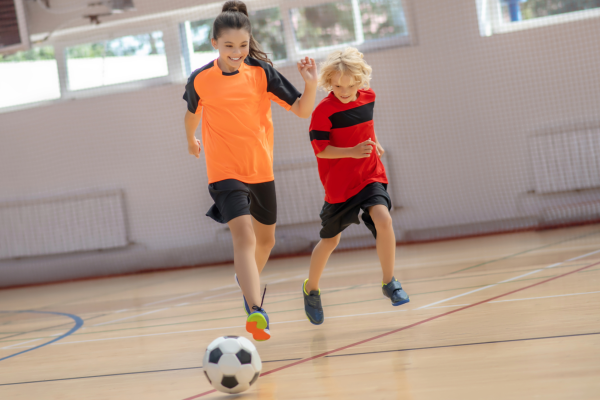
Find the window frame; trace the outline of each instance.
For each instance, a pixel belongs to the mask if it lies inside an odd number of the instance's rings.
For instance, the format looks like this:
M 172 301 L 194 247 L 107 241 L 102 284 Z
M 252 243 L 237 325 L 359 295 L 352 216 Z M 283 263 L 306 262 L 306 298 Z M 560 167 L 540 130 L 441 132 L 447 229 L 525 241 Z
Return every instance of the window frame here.
M 31 46 L 27 49 L 23 49 L 18 51 L 27 51 L 32 50 L 39 47 L 53 47 L 54 51 L 54 59 L 57 64 L 57 69 L 59 76 L 59 87 L 60 95 L 58 98 L 42 100 L 26 103 L 13 105 L 4 107 L 0 107 L 0 114 L 8 113 L 16 111 L 24 110 L 37 107 L 51 104 L 58 103 L 62 101 L 62 90 L 60 82 L 60 66 L 58 62 L 56 46 L 48 43 L 46 43 L 39 45 Z
M 407 31 L 407 35 L 367 40 L 361 39 L 362 33 L 362 25 L 355 20 L 355 27 L 360 26 L 359 40 L 348 43 L 305 50 L 298 50 L 289 11 L 295 8 L 310 7 L 335 2 L 334 0 L 262 0 L 255 6 L 254 2 L 247 1 L 252 11 L 257 11 L 279 7 L 284 29 L 284 38 L 287 55 L 286 59 L 272 61 L 276 67 L 286 67 L 296 65 L 297 60 L 307 56 L 317 59 L 323 59 L 332 51 L 344 48 L 348 46 L 353 46 L 364 52 L 394 47 L 412 46 L 416 43 L 412 21 L 410 17 L 410 0 L 399 0 L 404 13 Z M 188 76 L 192 72 L 189 60 L 189 41 L 185 32 L 182 27 L 180 31 L 182 56 L 185 61 L 184 67 Z M 184 23 L 204 19 L 216 18 L 221 9 L 216 12 L 209 10 L 197 18 L 187 18 L 179 23 L 183 27 Z M 360 0 L 352 0 L 352 2 L 358 4 Z
M 406 0 L 397 0 L 400 2 L 406 22 L 407 34 L 402 36 L 365 40 L 361 22 L 356 19 L 360 0 L 352 0 L 354 8 L 354 23 L 357 40 L 347 43 L 304 50 L 299 50 L 296 45 L 295 35 L 290 17 L 290 13 L 291 9 L 316 6 L 336 2 L 333 0 L 294 0 L 293 2 L 284 0 L 280 2 L 281 13 L 284 23 L 285 37 L 288 50 L 288 59 L 297 59 L 308 56 L 314 58 L 324 58 L 332 51 L 342 49 L 349 46 L 352 46 L 363 52 L 377 50 L 390 47 L 395 47 L 410 46 L 415 44 L 411 18 L 409 18 L 410 1 Z
M 87 25 L 63 29 L 53 33 L 52 37 L 38 46 L 53 46 L 58 70 L 61 98 L 0 108 L 0 113 L 17 111 L 79 98 L 87 98 L 133 91 L 161 85 L 185 83 L 190 74 L 189 41 L 181 28 L 185 22 L 217 17 L 221 10 L 222 2 L 213 1 L 201 5 L 153 14 L 104 22 L 100 25 L 93 26 Z M 162 31 L 168 72 L 166 76 L 71 91 L 68 87 L 68 74 L 66 48 L 73 46 L 104 41 L 131 35 L 147 34 L 156 31 Z M 352 45 L 364 52 L 372 51 L 393 47 L 412 46 L 417 44 L 417 37 L 414 27 L 413 0 L 399 0 L 405 17 L 407 31 L 406 35 L 387 38 L 381 38 L 313 49 L 298 51 L 290 17 L 290 9 L 335 2 L 334 0 L 246 0 L 251 11 L 257 11 L 279 7 L 283 24 L 287 59 L 273 61 L 275 67 L 295 66 L 300 58 L 307 56 L 317 59 L 323 59 L 332 51 Z M 46 32 L 31 36 L 33 42 L 45 38 Z M 352 0 L 356 5 L 360 0 Z
M 480 35 L 483 37 L 488 37 L 493 35 L 521 31 L 531 29 L 596 18 L 600 17 L 600 8 L 596 8 L 548 16 L 534 18 L 527 20 L 505 23 L 502 17 L 501 0 L 476 0 L 476 5 L 479 23 Z
M 70 100 L 77 98 L 85 98 L 108 94 L 140 90 L 149 87 L 171 83 L 173 79 L 172 74 L 172 66 L 169 60 L 170 53 L 167 47 L 175 47 L 173 46 L 167 46 L 167 40 L 172 40 L 167 35 L 171 34 L 169 25 L 163 22 L 162 23 L 147 25 L 143 24 L 127 29 L 119 30 L 116 36 L 114 31 L 106 29 L 94 35 L 87 36 L 84 41 L 73 38 L 57 42 L 55 46 L 55 54 L 59 67 L 59 79 L 61 87 L 61 98 Z M 163 43 L 165 43 L 165 56 L 167 64 L 167 75 L 163 76 L 113 84 L 83 89 L 73 90 L 69 89 L 69 73 L 67 59 L 67 48 L 84 44 L 103 42 L 128 36 L 141 35 L 151 33 L 157 31 L 161 31 L 163 35 Z
M 188 37 L 187 29 L 185 27 L 186 23 L 192 22 L 205 19 L 214 19 L 221 11 L 222 3 L 215 3 L 219 5 L 218 9 L 208 9 L 201 12 L 193 17 L 189 17 L 177 22 L 180 40 L 181 54 L 184 70 L 187 78 L 193 72 L 191 68 L 191 42 Z M 288 2 L 285 0 L 260 0 L 260 3 L 255 6 L 254 1 L 251 0 L 246 2 L 253 12 L 279 7 L 284 27 L 284 38 L 287 54 L 287 59 L 275 60 L 272 61 L 274 66 L 279 67 L 287 66 L 296 64 L 295 58 L 290 57 L 290 44 L 288 40 L 288 34 L 286 24 L 286 18 L 283 11 L 282 5 Z

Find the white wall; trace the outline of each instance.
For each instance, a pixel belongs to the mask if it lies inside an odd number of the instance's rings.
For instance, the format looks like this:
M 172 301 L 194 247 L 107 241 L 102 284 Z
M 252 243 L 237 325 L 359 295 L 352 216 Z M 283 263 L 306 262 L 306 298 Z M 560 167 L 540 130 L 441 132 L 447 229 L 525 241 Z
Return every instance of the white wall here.
M 375 123 L 377 134 L 390 156 L 391 190 L 397 204 L 404 206 L 393 213 L 398 240 L 415 240 L 535 226 L 541 207 L 600 199 L 598 190 L 544 197 L 529 193 L 533 179 L 526 138 L 536 133 L 600 124 L 600 22 L 596 19 L 492 36 L 480 37 L 474 0 L 447 1 L 421 0 L 411 2 L 411 16 L 416 25 L 415 45 L 368 53 L 365 58 L 374 68 L 373 87 L 377 94 Z M 59 103 L 0 115 L 0 201 L 65 193 L 85 189 L 124 188 L 131 247 L 115 251 L 0 261 L 0 286 L 228 260 L 233 256 L 225 229 L 203 215 L 210 205 L 204 163 L 188 155 L 182 122 L 185 106 L 182 83 Z M 308 120 L 301 120 L 274 105 L 276 161 L 303 158 L 312 155 L 307 132 Z M 296 227 L 284 227 L 278 231 L 279 252 L 296 250 L 318 239 L 318 223 Z M 364 226 L 350 228 L 346 246 L 374 244 Z M 292 66 L 280 70 L 301 89 L 301 80 Z M 290 244 L 295 238 L 304 243 L 297 248 Z

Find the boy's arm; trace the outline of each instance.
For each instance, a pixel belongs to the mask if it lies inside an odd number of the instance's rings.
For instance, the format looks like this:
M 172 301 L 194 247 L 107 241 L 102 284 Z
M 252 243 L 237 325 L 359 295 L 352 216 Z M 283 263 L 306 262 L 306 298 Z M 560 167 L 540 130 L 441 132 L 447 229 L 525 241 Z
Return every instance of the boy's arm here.
M 380 158 L 384 153 L 385 151 L 379 142 L 375 133 L 374 131 L 374 133 L 376 146 L 375 147 L 377 154 Z
M 200 122 L 201 118 L 201 114 L 194 114 L 188 111 L 185 113 L 184 122 L 188 144 L 188 149 L 189 153 L 199 159 L 200 147 L 200 141 L 195 137 L 195 133 Z
M 376 147 L 376 143 L 369 139 L 353 147 L 346 148 L 336 147 L 329 145 L 322 151 L 316 155 L 319 158 L 330 159 L 349 158 L 353 158 L 357 159 L 370 157 L 374 145 Z

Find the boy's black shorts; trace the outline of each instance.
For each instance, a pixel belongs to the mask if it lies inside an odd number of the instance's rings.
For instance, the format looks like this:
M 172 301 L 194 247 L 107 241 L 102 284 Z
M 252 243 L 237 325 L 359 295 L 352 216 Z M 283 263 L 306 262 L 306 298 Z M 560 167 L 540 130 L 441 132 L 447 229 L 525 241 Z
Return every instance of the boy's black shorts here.
M 363 210 L 362 219 L 375 238 L 377 237 L 376 229 L 373 221 L 369 214 L 368 208 L 375 205 L 384 205 L 390 210 L 392 205 L 390 196 L 387 191 L 387 184 L 376 182 L 368 185 L 357 194 L 344 202 L 332 204 L 325 202 L 320 215 L 322 222 L 322 227 L 320 234 L 320 238 L 333 238 L 345 229 L 352 224 L 360 224 L 358 216 L 361 208 Z
M 266 225 L 272 225 L 276 223 L 277 215 L 277 208 L 275 186 L 274 181 L 255 184 L 249 184 L 233 179 L 222 180 L 208 185 L 209 192 L 215 203 L 209 210 L 206 215 L 220 223 L 226 223 L 237 217 L 244 215 L 251 215 L 259 222 Z

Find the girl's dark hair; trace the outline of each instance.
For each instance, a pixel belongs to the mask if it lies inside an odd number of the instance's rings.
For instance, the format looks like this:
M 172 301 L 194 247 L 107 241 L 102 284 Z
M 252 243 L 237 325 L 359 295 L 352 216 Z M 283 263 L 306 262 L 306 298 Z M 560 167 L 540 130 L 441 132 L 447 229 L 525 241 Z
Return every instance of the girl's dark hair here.
M 216 41 L 220 36 L 222 31 L 228 29 L 244 29 L 250 34 L 249 49 L 249 56 L 259 60 L 261 60 L 273 65 L 266 54 L 261 48 L 259 43 L 253 38 L 251 24 L 248 15 L 247 6 L 241 1 L 228 1 L 223 4 L 222 11 L 213 22 L 212 36 Z

